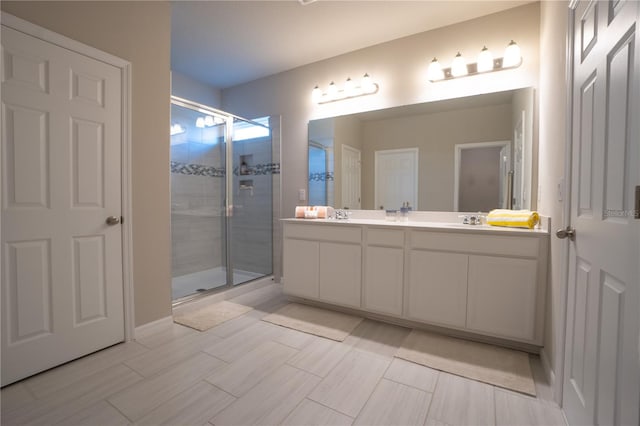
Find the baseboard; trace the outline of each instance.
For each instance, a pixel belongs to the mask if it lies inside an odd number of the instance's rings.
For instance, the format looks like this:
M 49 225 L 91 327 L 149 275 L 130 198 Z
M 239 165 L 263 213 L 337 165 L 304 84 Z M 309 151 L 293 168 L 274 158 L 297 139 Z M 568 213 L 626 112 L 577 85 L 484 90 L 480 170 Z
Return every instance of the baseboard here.
M 173 321 L 173 316 L 167 316 L 157 320 L 135 327 L 134 332 L 134 339 L 138 338 L 148 330 L 155 327 L 162 326 L 170 325 Z
M 556 382 L 555 384 L 556 378 L 555 373 L 551 367 L 548 356 L 546 352 L 545 348 L 542 348 L 540 352 L 540 358 L 544 373 L 552 391 L 554 401 L 558 402 L 560 399 L 556 393 Z

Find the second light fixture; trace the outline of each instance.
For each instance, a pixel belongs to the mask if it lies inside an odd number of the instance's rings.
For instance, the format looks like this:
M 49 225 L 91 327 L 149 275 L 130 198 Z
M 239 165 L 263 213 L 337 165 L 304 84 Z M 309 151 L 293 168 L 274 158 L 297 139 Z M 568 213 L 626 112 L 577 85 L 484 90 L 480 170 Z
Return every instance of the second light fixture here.
M 468 76 L 477 74 L 516 68 L 520 66 L 522 62 L 522 58 L 520 49 L 516 42 L 511 40 L 506 49 L 503 57 L 495 58 L 485 45 L 480 52 L 476 62 L 472 63 L 467 63 L 465 59 L 459 51 L 448 68 L 443 68 L 437 59 L 434 57 L 427 70 L 427 78 L 433 82 Z

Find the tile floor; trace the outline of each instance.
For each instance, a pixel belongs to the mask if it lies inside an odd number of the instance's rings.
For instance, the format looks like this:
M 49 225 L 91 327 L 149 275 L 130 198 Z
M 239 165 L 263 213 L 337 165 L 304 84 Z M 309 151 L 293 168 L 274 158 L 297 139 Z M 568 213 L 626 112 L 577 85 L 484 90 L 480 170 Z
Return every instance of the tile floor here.
M 344 342 L 340 343 L 259 321 L 261 317 L 287 303 L 278 284 L 272 284 L 232 299 L 256 309 L 205 332 L 200 332 L 175 324 L 166 324 L 146 329 L 136 341 L 115 346 L 4 388 L 0 393 L 3 425 L 203 425 L 450 425 L 565 425 L 563 413 L 551 400 L 549 387 L 544 381 L 539 359 L 531 356 L 538 396 L 534 398 L 435 370 L 392 357 L 409 329 L 368 320 L 363 321 Z

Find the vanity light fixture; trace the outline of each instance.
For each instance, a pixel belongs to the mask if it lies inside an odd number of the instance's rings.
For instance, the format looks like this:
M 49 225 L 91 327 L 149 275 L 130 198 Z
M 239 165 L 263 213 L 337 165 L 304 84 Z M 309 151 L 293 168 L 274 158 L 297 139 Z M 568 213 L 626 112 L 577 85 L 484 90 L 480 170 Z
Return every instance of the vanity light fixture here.
M 195 126 L 198 128 L 213 127 L 214 125 L 224 123 L 223 119 L 218 117 L 214 117 L 210 115 L 208 115 L 204 117 L 199 117 L 196 119 Z
M 477 62 L 471 63 L 467 63 L 460 52 L 457 53 L 450 67 L 446 68 L 442 67 L 437 58 L 434 57 L 427 70 L 427 77 L 429 81 L 434 82 L 456 78 L 503 70 L 517 68 L 523 63 L 520 48 L 515 41 L 511 40 L 506 49 L 503 57 L 495 58 L 485 45 L 478 56 Z
M 180 134 L 185 133 L 185 130 L 180 124 L 176 123 L 177 124 L 172 124 L 170 127 L 170 135 L 172 136 Z
M 312 92 L 312 97 L 313 101 L 319 104 L 323 104 L 361 96 L 374 94 L 378 92 L 379 88 L 378 84 L 372 81 L 371 77 L 367 74 L 365 74 L 358 85 L 350 78 L 347 79 L 342 90 L 332 81 L 329 85 L 326 93 L 323 93 L 319 86 L 315 86 Z

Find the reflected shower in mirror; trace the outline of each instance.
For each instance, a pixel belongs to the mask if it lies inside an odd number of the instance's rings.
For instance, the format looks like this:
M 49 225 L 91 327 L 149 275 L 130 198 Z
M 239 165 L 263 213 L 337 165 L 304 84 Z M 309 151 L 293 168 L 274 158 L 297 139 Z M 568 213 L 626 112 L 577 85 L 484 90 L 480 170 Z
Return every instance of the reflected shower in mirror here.
M 532 171 L 534 141 L 533 120 L 534 93 L 532 88 L 520 89 L 398 107 L 310 121 L 308 126 L 309 146 L 309 204 L 355 209 L 399 209 L 406 201 L 417 211 L 486 211 L 496 208 L 531 209 L 536 207 L 531 197 L 535 180 Z

